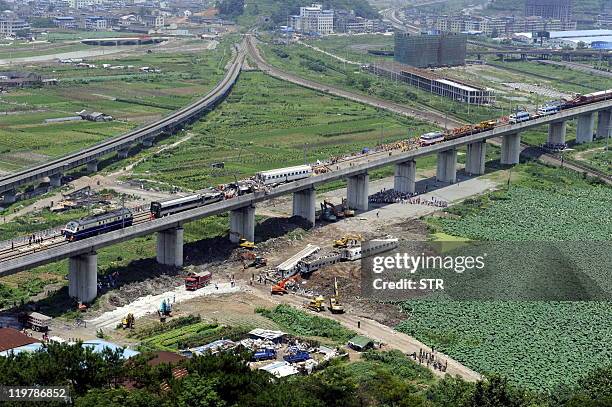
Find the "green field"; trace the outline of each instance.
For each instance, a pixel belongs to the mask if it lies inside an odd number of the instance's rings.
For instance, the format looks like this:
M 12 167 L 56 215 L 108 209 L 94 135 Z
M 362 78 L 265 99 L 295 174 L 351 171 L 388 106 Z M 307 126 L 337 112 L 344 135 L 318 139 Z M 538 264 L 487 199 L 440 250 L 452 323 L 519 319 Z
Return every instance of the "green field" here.
M 327 36 L 316 39 L 306 41 L 306 43 L 345 59 L 363 63 L 380 61 L 382 57 L 378 57 L 367 52 L 368 49 L 385 50 L 393 50 L 394 46 L 394 35 L 370 34 L 359 35 L 347 35 Z M 385 57 L 384 59 L 392 60 L 394 57 Z
M 156 53 L 125 57 L 96 60 L 97 68 L 93 69 L 58 63 L 27 68 L 46 77 L 59 78 L 59 86 L 16 90 L 0 96 L 0 170 L 11 171 L 69 153 L 125 132 L 143 123 L 157 119 L 185 105 L 210 90 L 223 77 L 225 64 L 230 58 L 229 48 L 236 38 L 228 36 L 215 50 L 186 53 Z M 115 120 L 107 123 L 79 122 L 44 123 L 45 119 L 73 116 L 81 110 L 98 111 L 114 116 Z M 132 64 L 133 68 L 113 70 L 101 68 L 104 63 L 127 66 Z M 145 66 L 159 69 L 161 73 L 144 73 L 138 69 Z
M 134 178 L 150 179 L 190 189 L 197 189 L 254 175 L 257 171 L 294 165 L 326 159 L 332 156 L 360 151 L 364 147 L 371 147 L 383 141 L 388 142 L 407 138 L 409 134 L 419 134 L 434 127 L 428 124 L 405 118 L 399 118 L 367 106 L 312 91 L 268 77 L 261 73 L 243 72 L 235 88 L 225 102 L 191 129 L 192 138 L 178 147 L 147 159 L 134 168 Z M 225 162 L 225 168 L 221 170 L 211 168 L 211 164 L 220 161 Z
M 482 373 L 496 372 L 506 376 L 514 383 L 539 391 L 553 391 L 558 385 L 573 385 L 578 377 L 608 362 L 612 356 L 611 316 L 609 312 L 610 302 L 463 301 L 412 301 L 403 303 L 403 307 L 412 316 L 398 326 L 399 330 L 411 334 Z M 542 247 L 542 241 L 592 242 L 591 249 L 606 250 L 607 242 L 612 234 L 612 222 L 606 214 L 612 206 L 612 191 L 609 187 L 590 184 L 576 174 L 535 164 L 523 164 L 517 168 L 519 181 L 512 185 L 509 192 L 502 191 L 466 201 L 448 209 L 453 217 L 429 219 L 433 231 L 476 240 L 516 241 Z M 605 261 L 609 253 L 592 256 L 594 262 Z M 514 270 L 515 276 L 508 276 L 520 279 L 520 270 Z
M 533 78 L 532 81 L 551 84 L 556 89 L 564 92 L 573 93 L 590 93 L 595 91 L 608 89 L 612 86 L 612 81 L 608 78 L 579 71 L 561 66 L 553 65 L 540 64 L 536 62 L 516 61 L 508 61 L 504 62 L 492 60 L 488 62 L 494 66 L 502 68 L 507 68 L 524 73 L 526 78 Z
M 429 93 L 414 87 L 376 76 L 360 70 L 358 66 L 346 64 L 336 59 L 317 51 L 298 44 L 286 46 L 273 46 L 261 43 L 260 50 L 268 62 L 284 70 L 292 72 L 302 77 L 314 80 L 320 83 L 331 84 L 348 90 L 367 94 L 394 101 L 404 105 L 418 107 L 424 105 L 442 111 L 447 112 L 451 115 L 472 122 L 476 122 L 500 115 L 500 109 L 480 106 L 471 106 Z

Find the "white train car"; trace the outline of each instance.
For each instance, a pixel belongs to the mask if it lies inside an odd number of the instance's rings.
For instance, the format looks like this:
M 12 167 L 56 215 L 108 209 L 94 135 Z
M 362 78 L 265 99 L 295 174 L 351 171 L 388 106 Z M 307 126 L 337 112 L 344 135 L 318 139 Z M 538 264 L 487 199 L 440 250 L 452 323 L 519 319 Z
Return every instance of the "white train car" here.
M 300 166 L 290 167 L 260 172 L 256 174 L 257 179 L 264 184 L 273 184 L 293 181 L 310 177 L 312 175 L 313 171 L 312 167 L 307 165 Z

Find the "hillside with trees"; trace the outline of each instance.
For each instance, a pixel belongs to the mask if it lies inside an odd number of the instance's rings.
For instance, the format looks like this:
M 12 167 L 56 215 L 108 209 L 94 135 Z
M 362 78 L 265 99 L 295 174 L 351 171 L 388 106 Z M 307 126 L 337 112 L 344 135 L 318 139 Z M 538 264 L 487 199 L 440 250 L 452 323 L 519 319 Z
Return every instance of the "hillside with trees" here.
M 289 15 L 299 14 L 299 7 L 308 6 L 312 4 L 313 0 L 245 0 L 225 0 L 220 0 L 217 4 L 221 15 L 228 17 L 235 18 L 243 14 L 253 17 L 260 17 L 269 18 L 274 24 L 285 24 Z M 337 9 L 354 10 L 357 16 L 368 18 L 377 18 L 378 12 L 371 6 L 367 0 L 324 0 L 316 2 L 322 4 L 325 9 Z
M 416 364 L 398 351 L 385 352 L 373 351 L 362 353 L 359 361 L 352 362 L 337 360 L 322 366 L 310 376 L 293 376 L 275 380 L 267 373 L 248 367 L 249 353 L 237 351 L 196 356 L 173 366 L 164 363 L 152 366 L 148 362 L 153 355 L 142 354 L 126 361 L 121 358 L 121 350 L 96 353 L 87 347 L 51 343 L 42 351 L 0 358 L 0 384 L 8 386 L 68 386 L 75 406 L 145 407 L 168 406 L 190 407 L 257 406 L 362 407 L 371 406 L 470 407 L 591 407 L 612 405 L 612 367 L 599 369 L 580 380 L 576 388 L 560 389 L 552 395 L 535 394 L 509 385 L 504 378 L 493 376 L 482 382 L 469 383 L 457 378 L 435 379 L 429 370 Z M 47 406 L 67 404 L 46 402 Z M 182 369 L 183 374 L 175 375 L 176 369 Z

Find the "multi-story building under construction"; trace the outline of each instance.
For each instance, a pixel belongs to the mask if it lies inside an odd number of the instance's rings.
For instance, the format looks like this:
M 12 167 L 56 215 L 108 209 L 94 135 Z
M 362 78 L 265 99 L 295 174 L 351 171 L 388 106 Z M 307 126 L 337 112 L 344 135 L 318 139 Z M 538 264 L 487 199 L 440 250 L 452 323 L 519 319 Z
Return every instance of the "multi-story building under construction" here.
M 437 35 L 423 34 L 414 35 L 414 34 L 396 32 L 395 37 L 395 60 L 400 63 L 420 68 L 446 66 L 465 65 L 466 54 L 467 36 L 461 33 L 445 33 Z
M 525 16 L 539 16 L 548 19 L 557 19 L 563 21 L 570 21 L 572 18 L 572 0 L 525 0 Z

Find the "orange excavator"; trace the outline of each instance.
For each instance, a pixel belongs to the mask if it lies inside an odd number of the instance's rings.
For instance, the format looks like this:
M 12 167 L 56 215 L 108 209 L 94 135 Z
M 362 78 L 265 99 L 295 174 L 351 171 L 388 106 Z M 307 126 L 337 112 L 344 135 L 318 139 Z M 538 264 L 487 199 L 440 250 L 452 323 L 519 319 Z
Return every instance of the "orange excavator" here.
M 285 287 L 288 283 L 294 281 L 298 278 L 299 278 L 299 275 L 296 275 L 289 277 L 282 280 L 276 284 L 271 286 L 271 294 L 274 295 L 283 295 L 288 293 L 287 289 Z

